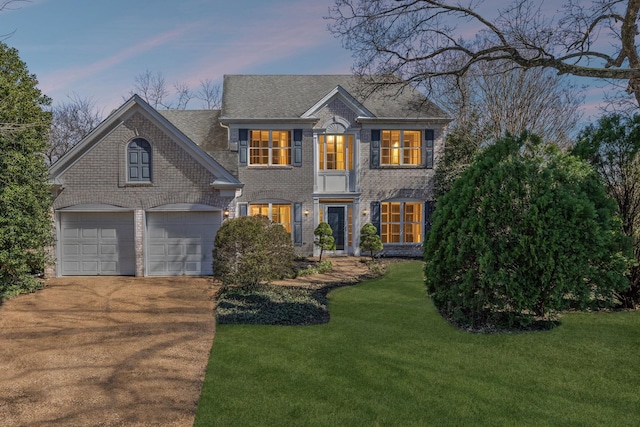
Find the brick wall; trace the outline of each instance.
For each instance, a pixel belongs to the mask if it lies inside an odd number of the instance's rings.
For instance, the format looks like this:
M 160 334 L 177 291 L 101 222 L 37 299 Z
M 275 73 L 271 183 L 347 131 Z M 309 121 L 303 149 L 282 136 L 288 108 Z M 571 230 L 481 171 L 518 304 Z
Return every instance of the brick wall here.
M 264 201 L 280 200 L 292 203 L 302 203 L 302 211 L 313 212 L 313 133 L 312 129 L 304 129 L 302 147 L 302 166 L 298 167 L 290 166 L 254 166 L 238 167 L 238 178 L 244 185 L 242 195 L 235 200 L 239 203 L 253 203 Z M 303 216 L 302 230 L 303 236 L 303 246 L 295 246 L 296 253 L 310 254 L 313 250 L 313 215 Z M 238 143 L 238 129 L 231 129 L 231 143 Z M 291 130 L 288 126 L 281 130 Z
M 433 200 L 433 182 L 435 169 L 415 168 L 370 168 L 370 153 L 371 131 L 366 129 L 361 132 L 360 160 L 362 167 L 360 172 L 361 208 L 361 216 L 363 210 L 367 209 L 367 215 L 362 217 L 362 223 L 371 221 L 370 202 L 379 201 L 377 202 L 393 199 L 411 199 L 423 201 Z M 388 245 L 384 245 L 383 256 L 399 256 L 422 257 L 422 245 L 411 244 L 407 245 Z M 443 127 L 439 126 L 428 126 L 435 129 L 434 156 L 434 166 L 440 160 L 444 147 Z
M 232 199 L 220 197 L 219 191 L 211 189 L 209 185 L 215 177 L 152 123 L 140 114 L 136 113 L 95 145 L 67 171 L 61 175 L 60 179 L 63 183 L 64 189 L 54 202 L 55 209 L 82 204 L 107 204 L 132 208 L 146 209 L 160 205 L 176 203 L 195 203 L 225 208 Z M 126 147 L 129 141 L 137 137 L 145 138 L 152 146 L 152 184 L 126 184 Z

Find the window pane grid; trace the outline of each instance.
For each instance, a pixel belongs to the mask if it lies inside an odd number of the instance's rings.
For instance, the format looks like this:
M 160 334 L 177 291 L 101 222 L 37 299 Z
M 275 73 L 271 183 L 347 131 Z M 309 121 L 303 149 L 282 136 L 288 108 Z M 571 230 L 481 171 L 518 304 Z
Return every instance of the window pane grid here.
M 287 165 L 291 164 L 291 133 L 288 131 L 251 131 L 251 139 L 249 149 L 249 160 L 251 165 Z
M 382 130 L 381 135 L 381 165 L 420 165 L 422 161 L 422 154 L 421 131 Z
M 267 204 L 253 204 L 251 205 L 250 206 L 250 215 L 253 216 L 260 215 L 264 216 L 269 217 L 269 205 Z
M 354 166 L 353 149 L 353 135 L 320 135 L 318 140 L 319 146 L 319 170 L 352 170 Z
M 278 223 L 282 225 L 288 233 L 291 233 L 292 223 L 292 214 L 291 205 L 287 204 L 275 204 L 265 203 L 263 204 L 251 204 L 250 207 L 249 212 L 251 216 L 260 215 L 265 216 L 275 223 Z
M 422 203 L 418 202 L 383 202 L 381 205 L 381 237 L 382 243 L 422 243 Z

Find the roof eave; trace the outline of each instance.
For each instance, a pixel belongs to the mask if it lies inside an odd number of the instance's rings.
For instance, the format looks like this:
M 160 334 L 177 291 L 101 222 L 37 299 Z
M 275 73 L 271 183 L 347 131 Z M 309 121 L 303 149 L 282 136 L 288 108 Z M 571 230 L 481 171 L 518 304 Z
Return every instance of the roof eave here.
M 222 124 L 226 125 L 235 124 L 282 124 L 315 124 L 319 120 L 315 117 L 299 118 L 301 117 L 283 117 L 269 118 L 263 117 L 259 118 L 237 117 L 220 117 L 219 120 Z
M 355 120 L 363 125 L 384 123 L 387 124 L 406 124 L 410 123 L 431 124 L 436 124 L 445 125 L 451 122 L 453 120 L 448 117 L 378 117 L 374 118 L 368 117 L 359 117 Z

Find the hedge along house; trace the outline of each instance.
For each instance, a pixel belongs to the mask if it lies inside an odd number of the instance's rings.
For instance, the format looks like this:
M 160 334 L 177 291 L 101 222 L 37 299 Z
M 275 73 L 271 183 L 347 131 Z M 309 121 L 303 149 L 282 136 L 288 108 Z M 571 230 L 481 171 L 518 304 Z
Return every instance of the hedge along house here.
M 216 232 L 226 218 L 262 214 L 281 224 L 291 233 L 296 253 L 308 255 L 318 252 L 313 243 L 315 227 L 322 221 L 330 223 L 336 242 L 336 254 L 359 254 L 359 229 L 366 222 L 372 222 L 380 232 L 386 255 L 420 256 L 432 204 L 433 169 L 443 146 L 444 131 L 450 119 L 416 90 L 380 92 L 365 98 L 360 95 L 358 78 L 348 75 L 232 75 L 224 77 L 222 110 L 155 110 L 135 95 L 49 169 L 55 192 L 54 213 L 56 232 L 56 275 L 211 275 L 211 253 Z

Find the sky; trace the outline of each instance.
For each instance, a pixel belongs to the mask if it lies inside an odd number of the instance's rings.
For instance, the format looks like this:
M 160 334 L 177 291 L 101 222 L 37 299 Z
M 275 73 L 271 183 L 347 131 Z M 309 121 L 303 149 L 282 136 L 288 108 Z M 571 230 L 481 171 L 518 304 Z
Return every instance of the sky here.
M 130 96 L 136 77 L 147 71 L 162 73 L 170 89 L 177 82 L 186 83 L 196 90 L 200 82 L 208 79 L 220 84 L 224 74 L 343 74 L 351 72 L 352 56 L 327 29 L 328 21 L 324 19 L 335 0 L 31 0 L 12 4 L 0 13 L 0 35 L 10 34 L 3 42 L 18 49 L 21 58 L 38 78 L 41 91 L 53 99 L 54 105 L 74 97 L 91 99 L 105 115 L 122 104 Z M 593 81 L 582 79 L 577 83 L 589 85 L 584 109 L 585 119 L 598 116 L 597 106 L 601 103 L 604 90 Z M 484 7 L 494 10 L 504 5 L 504 0 L 487 0 Z M 192 100 L 187 108 L 203 108 L 198 100 Z
M 39 87 L 55 104 L 75 95 L 91 98 L 108 112 L 123 103 L 133 89 L 135 77 L 147 71 L 161 72 L 170 88 L 176 82 L 183 82 L 195 89 L 205 78 L 220 83 L 224 74 L 347 74 L 351 72 L 351 56 L 327 29 L 328 22 L 324 19 L 333 0 L 32 0 L 28 3 L 15 3 L 0 13 L 0 34 L 14 33 L 4 40 L 9 46 L 17 48 L 22 59 L 39 80 Z M 192 101 L 188 107 L 198 108 L 197 101 Z

